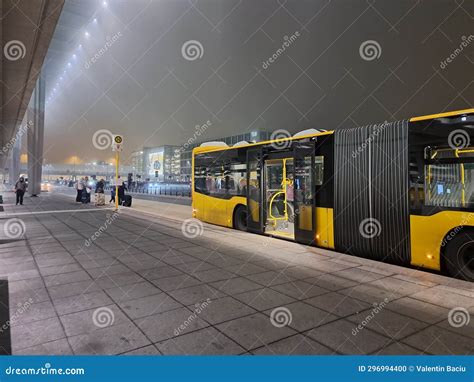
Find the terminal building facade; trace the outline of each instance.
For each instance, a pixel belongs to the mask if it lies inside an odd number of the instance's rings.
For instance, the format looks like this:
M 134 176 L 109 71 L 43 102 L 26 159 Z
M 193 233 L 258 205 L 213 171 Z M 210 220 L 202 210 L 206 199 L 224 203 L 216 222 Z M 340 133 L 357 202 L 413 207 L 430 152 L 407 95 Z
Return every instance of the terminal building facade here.
M 133 175 L 134 180 L 138 181 L 159 182 L 190 182 L 191 178 L 192 158 L 192 150 L 203 142 L 196 142 L 196 143 L 178 146 L 166 145 L 155 147 L 144 147 L 142 150 L 133 152 L 131 156 L 131 168 L 134 170 Z M 271 133 L 263 130 L 256 130 L 231 136 L 215 139 L 212 140 L 224 142 L 230 146 L 238 142 L 244 141 L 251 142 L 258 142 L 270 139 Z

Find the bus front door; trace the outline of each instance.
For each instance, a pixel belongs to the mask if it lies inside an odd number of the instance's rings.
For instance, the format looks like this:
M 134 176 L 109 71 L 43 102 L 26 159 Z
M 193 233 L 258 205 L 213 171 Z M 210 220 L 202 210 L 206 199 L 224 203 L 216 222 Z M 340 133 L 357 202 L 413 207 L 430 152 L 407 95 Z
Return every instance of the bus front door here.
M 263 212 L 261 207 L 262 201 L 262 184 L 261 184 L 263 156 L 263 152 L 261 148 L 249 149 L 247 152 L 247 230 L 256 233 L 261 233 L 263 229 L 263 220 L 262 216 Z

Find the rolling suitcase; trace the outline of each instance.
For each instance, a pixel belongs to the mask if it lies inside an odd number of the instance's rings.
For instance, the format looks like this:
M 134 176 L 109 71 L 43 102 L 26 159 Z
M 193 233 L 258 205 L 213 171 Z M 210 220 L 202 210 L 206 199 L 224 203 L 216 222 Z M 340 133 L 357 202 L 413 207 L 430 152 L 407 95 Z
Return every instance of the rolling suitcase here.
M 125 195 L 122 202 L 122 205 L 126 207 L 131 207 L 132 203 L 132 196 L 130 195 Z
M 105 204 L 105 194 L 103 193 L 96 193 L 95 196 L 96 200 L 95 201 L 96 206 L 104 206 Z
M 90 203 L 90 193 L 89 193 L 84 189 L 81 196 L 81 202 L 84 204 Z

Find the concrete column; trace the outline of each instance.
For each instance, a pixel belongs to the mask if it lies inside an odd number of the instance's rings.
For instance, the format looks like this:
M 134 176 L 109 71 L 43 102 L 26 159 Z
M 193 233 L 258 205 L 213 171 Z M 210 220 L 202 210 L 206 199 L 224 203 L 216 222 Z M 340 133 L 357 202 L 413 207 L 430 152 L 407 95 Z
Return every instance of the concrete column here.
M 31 126 L 28 130 L 27 137 L 28 174 L 28 191 L 32 197 L 40 194 L 41 188 L 43 153 L 44 131 L 44 119 L 45 97 L 45 88 L 44 79 L 40 76 L 37 81 L 27 113 L 27 120 L 31 122 Z
M 20 174 L 20 164 L 21 142 L 21 137 L 17 137 L 13 146 L 11 149 L 9 161 L 9 184 L 14 185 L 18 179 Z

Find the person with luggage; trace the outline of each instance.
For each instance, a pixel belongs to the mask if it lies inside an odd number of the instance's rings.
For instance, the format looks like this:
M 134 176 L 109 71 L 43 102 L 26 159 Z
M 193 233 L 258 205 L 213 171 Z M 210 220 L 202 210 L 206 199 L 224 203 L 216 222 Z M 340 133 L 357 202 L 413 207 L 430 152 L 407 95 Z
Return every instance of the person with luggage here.
M 20 177 L 18 181 L 17 181 L 15 185 L 16 201 L 16 205 L 21 204 L 19 205 L 23 205 L 23 201 L 24 195 L 26 191 L 27 187 L 27 185 L 23 177 Z
M 118 189 L 119 205 L 122 205 L 124 200 L 125 194 L 125 192 L 127 189 L 124 182 L 121 179 L 119 175 L 118 180 Z
M 104 193 L 105 183 L 103 179 L 102 179 L 97 182 L 95 191 L 96 203 L 95 201 L 96 206 L 101 206 L 105 205 L 105 197 Z
M 89 177 L 88 179 L 87 175 L 84 179 L 84 188 L 82 194 L 81 201 L 83 204 L 87 204 L 90 203 L 90 196 L 91 190 L 88 186 Z
M 81 202 L 82 200 L 82 195 L 84 188 L 84 178 L 79 179 L 81 180 L 78 179 L 76 183 L 76 187 L 77 193 L 76 198 L 76 202 Z

